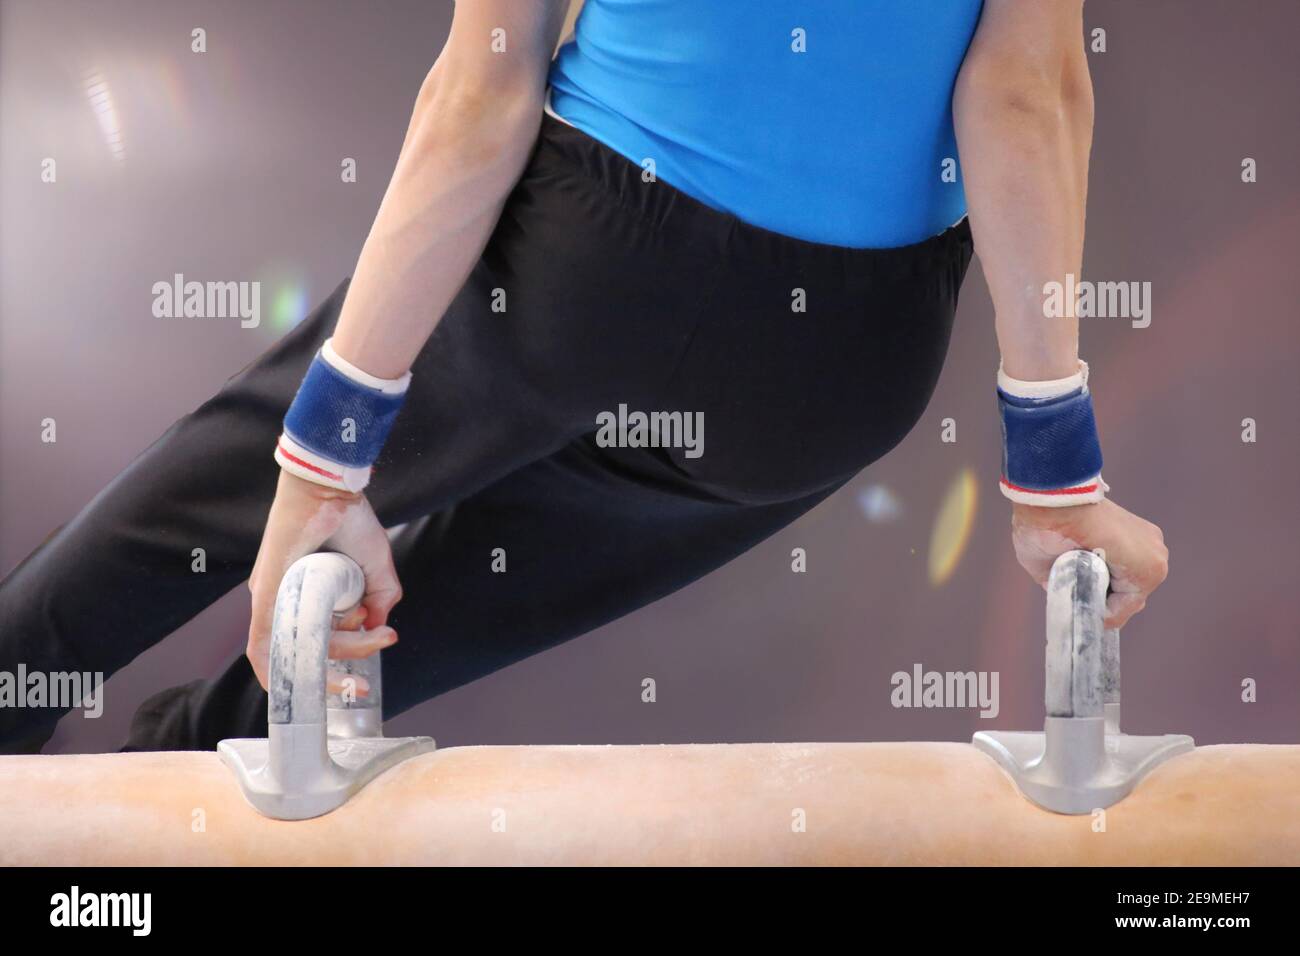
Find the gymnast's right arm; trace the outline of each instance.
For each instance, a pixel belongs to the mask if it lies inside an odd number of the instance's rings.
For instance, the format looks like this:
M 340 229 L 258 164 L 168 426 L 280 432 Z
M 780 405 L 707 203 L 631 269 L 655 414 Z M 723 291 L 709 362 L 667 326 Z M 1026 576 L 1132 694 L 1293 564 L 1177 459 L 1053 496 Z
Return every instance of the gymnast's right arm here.
M 329 650 L 332 658 L 365 657 L 397 640 L 386 618 L 401 595 L 386 534 L 362 493 L 373 462 L 404 397 L 412 363 L 484 249 L 512 187 L 522 173 L 540 127 L 548 70 L 568 5 L 567 0 L 474 0 L 457 3 L 448 40 L 421 87 L 396 168 L 364 245 L 334 334 L 314 361 L 290 410 L 274 456 L 283 468 L 250 581 L 252 609 L 247 655 L 261 684 L 267 686 L 269 644 L 275 598 L 283 574 L 294 561 L 325 546 L 355 558 L 366 576 L 366 592 L 361 607 L 344 621 Z
M 1106 625 L 1119 628 L 1142 607 L 1167 574 L 1168 554 L 1160 528 L 1107 498 L 1086 364 L 1078 359 L 1078 321 L 1071 306 L 1063 316 L 1047 318 L 1043 298 L 1050 282 L 1064 285 L 1081 271 L 1093 109 L 1092 87 L 1083 42 L 1082 0 L 985 0 L 978 28 L 958 77 L 952 105 L 973 236 L 994 304 L 996 332 L 1002 357 L 997 393 L 1004 434 L 1002 493 L 1012 501 L 1012 541 L 1021 565 L 1045 588 L 1054 558 L 1071 549 L 1103 549 L 1111 572 Z

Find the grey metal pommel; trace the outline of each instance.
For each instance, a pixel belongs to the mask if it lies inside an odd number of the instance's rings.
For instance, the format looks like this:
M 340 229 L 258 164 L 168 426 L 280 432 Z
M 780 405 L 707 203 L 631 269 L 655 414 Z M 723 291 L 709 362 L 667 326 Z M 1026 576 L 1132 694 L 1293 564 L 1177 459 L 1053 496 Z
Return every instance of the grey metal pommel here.
M 362 660 L 326 660 L 335 615 L 358 605 L 364 593 L 364 576 L 355 562 L 342 554 L 320 553 L 301 558 L 288 569 L 277 593 L 270 656 L 269 739 L 224 739 L 217 747 L 223 762 L 233 769 L 248 802 L 265 816 L 286 820 L 308 819 L 334 810 L 380 773 L 415 755 L 436 749 L 430 737 L 390 738 L 382 737 L 382 690 L 379 653 Z M 327 694 L 327 669 L 344 673 L 345 694 Z M 354 694 L 348 678 L 363 678 L 369 685 L 366 696 Z
M 1194 740 L 1186 735 L 1132 736 L 1120 732 L 1120 655 L 1118 630 L 1106 630 L 1103 624 L 1109 572 L 1102 555 L 1077 549 L 1060 556 L 1052 566 L 1047 590 L 1046 717 L 1043 732 L 977 732 L 971 743 L 995 759 L 1027 798 L 1045 809 L 1064 814 L 1084 814 L 1118 803 L 1154 767 L 1176 755 L 1194 749 Z

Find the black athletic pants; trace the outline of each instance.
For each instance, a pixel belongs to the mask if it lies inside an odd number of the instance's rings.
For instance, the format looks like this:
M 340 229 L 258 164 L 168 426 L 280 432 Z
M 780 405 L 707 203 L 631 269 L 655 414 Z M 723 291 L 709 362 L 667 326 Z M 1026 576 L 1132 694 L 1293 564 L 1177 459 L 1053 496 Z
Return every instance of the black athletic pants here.
M 662 182 L 644 182 L 640 166 L 548 115 L 533 153 L 479 262 L 415 363 L 410 392 L 366 493 L 386 527 L 413 522 L 394 547 L 405 596 L 390 618 L 401 640 L 385 653 L 384 700 L 387 716 L 613 620 L 701 577 L 792 521 L 900 441 L 922 414 L 940 373 L 972 241 L 965 222 L 925 242 L 894 249 L 847 249 L 785 237 L 709 208 Z M 114 672 L 249 577 L 278 476 L 272 454 L 285 412 L 314 353 L 334 328 L 346 291 L 345 282 L 297 328 L 161 437 L 71 521 L 0 583 L 0 670 Z M 242 658 L 219 678 L 159 694 L 138 713 L 129 747 L 153 749 L 209 748 L 224 736 L 265 735 L 266 699 Z M 597 439 L 597 415 L 632 411 L 703 413 L 702 455 L 681 447 L 608 447 Z M 0 708 L 0 750 L 28 748 L 51 733 L 61 711 Z M 192 549 L 206 549 L 207 573 L 192 572 Z M 493 550 L 505 550 L 506 573 L 493 572 Z

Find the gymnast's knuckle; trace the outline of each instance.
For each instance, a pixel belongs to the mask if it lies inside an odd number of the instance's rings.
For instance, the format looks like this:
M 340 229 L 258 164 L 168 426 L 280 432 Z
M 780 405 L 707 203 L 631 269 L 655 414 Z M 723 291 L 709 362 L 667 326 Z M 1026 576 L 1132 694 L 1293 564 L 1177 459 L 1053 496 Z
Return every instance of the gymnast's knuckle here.
M 1157 552 L 1151 565 L 1151 578 L 1153 585 L 1158 585 L 1167 578 L 1169 569 L 1169 554 L 1167 549 L 1161 547 Z

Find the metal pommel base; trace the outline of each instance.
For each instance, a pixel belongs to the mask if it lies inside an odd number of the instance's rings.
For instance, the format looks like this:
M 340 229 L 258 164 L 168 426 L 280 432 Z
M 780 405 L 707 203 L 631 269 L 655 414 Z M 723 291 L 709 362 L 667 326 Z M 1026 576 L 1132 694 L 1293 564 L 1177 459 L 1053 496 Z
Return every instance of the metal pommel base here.
M 272 739 L 251 738 L 222 740 L 217 748 L 223 762 L 235 772 L 247 802 L 262 814 L 279 820 L 300 820 L 319 816 L 338 808 L 374 778 L 407 759 L 436 749 L 435 739 L 428 737 L 390 738 L 377 737 L 327 738 L 327 753 L 320 753 L 321 728 L 300 726 L 271 728 Z M 273 770 L 272 749 L 286 748 L 275 765 L 285 767 L 284 774 L 292 779 L 280 779 Z
M 1075 718 L 1047 717 L 1044 732 L 978 732 L 972 739 L 973 746 L 992 757 L 1012 778 L 1025 797 L 1042 808 L 1061 814 L 1084 814 L 1113 805 L 1129 794 L 1141 779 L 1155 767 L 1174 756 L 1194 749 L 1193 738 L 1183 735 L 1134 736 L 1121 733 L 1107 734 L 1104 718 Z

